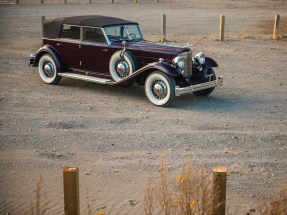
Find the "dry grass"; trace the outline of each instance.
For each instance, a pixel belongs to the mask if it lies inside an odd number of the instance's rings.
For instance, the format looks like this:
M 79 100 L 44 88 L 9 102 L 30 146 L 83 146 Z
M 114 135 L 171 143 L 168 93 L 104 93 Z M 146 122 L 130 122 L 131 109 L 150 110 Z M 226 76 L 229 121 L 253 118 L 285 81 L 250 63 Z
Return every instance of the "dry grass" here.
M 154 180 L 151 174 L 150 174 L 146 191 L 144 198 L 144 209 L 146 215 L 154 215 L 158 214 L 171 215 L 208 215 L 212 213 L 212 183 L 211 178 L 208 173 L 206 169 L 202 168 L 193 168 L 190 160 L 183 165 L 182 170 L 180 175 L 176 177 L 176 181 L 174 185 L 169 182 L 168 177 L 168 168 L 166 162 L 162 161 L 160 172 L 159 180 Z
M 41 174 L 40 177 L 36 185 L 35 193 L 36 193 L 35 199 L 31 204 L 30 209 L 28 213 L 25 214 L 30 215 L 43 215 L 47 214 L 47 211 L 49 207 L 49 201 L 44 195 L 44 198 L 42 198 L 43 196 L 42 192 L 43 182 L 43 178 Z
M 287 215 L 287 188 L 283 188 L 285 189 L 280 189 L 280 190 L 276 196 L 274 197 L 269 201 L 264 201 L 260 203 L 259 204 L 259 214 L 262 215 Z

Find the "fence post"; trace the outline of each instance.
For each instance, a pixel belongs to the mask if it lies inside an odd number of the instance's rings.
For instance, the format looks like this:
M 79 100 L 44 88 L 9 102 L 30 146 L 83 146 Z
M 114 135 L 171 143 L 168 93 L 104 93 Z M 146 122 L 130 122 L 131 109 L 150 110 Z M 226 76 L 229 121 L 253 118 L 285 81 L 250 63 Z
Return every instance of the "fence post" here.
M 110 1 L 113 3 L 114 3 L 114 0 Z
M 137 3 L 137 0 L 134 0 L 134 3 Z
M 64 209 L 65 215 L 79 215 L 80 213 L 79 194 L 79 168 L 75 167 L 65 167 L 63 171 L 63 175 L 64 195 Z
M 64 4 L 68 3 L 67 2 L 67 0 L 64 0 Z
M 225 167 L 214 167 L 213 170 L 213 184 L 212 207 L 212 215 L 225 215 L 226 195 L 226 188 L 227 172 L 227 168 Z
M 166 15 L 164 14 L 162 15 L 161 24 L 161 42 L 163 43 L 167 41 L 166 38 Z
M 92 4 L 92 0 L 89 0 L 89 4 Z
M 273 40 L 279 39 L 278 38 L 279 25 L 280 19 L 280 15 L 276 14 L 278 15 L 275 15 L 274 27 L 273 34 L 273 38 L 272 36 Z
M 16 4 L 19 4 L 19 0 L 16 0 Z
M 158 0 L 155 0 L 155 3 L 158 3 Z
M 44 0 L 41 0 L 41 4 L 44 4 Z
M 224 34 L 225 20 L 225 16 L 221 14 L 220 19 L 220 41 L 224 41 Z
M 41 20 L 42 25 L 43 23 L 46 19 L 46 18 L 47 17 L 43 16 L 42 15 Z

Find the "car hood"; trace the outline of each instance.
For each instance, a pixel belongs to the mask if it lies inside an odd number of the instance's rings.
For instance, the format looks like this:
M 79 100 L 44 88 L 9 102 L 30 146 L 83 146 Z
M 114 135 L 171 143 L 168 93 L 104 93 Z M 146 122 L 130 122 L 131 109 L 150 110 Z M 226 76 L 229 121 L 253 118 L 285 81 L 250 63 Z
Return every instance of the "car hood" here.
M 155 43 L 147 42 L 129 42 L 128 44 L 128 48 L 133 49 L 135 48 L 141 51 L 151 52 L 155 52 L 169 54 L 177 55 L 187 50 L 187 48 L 185 47 L 176 46 L 164 44 Z
M 127 45 L 126 46 L 127 50 L 133 51 L 138 57 L 143 56 L 141 57 L 161 58 L 165 59 L 170 60 L 177 56 L 179 54 L 186 51 L 189 51 L 190 49 L 186 47 L 183 47 L 171 45 L 156 43 L 149 42 L 143 41 L 138 42 L 136 41 L 127 41 Z

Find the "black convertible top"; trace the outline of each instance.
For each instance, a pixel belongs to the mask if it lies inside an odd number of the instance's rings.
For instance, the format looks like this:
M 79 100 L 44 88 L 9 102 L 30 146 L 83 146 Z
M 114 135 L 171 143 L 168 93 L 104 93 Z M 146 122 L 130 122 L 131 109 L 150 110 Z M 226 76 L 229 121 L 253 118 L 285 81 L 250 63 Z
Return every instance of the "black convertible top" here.
M 63 24 L 76 25 L 82 26 L 103 27 L 118 25 L 129 24 L 134 24 L 138 25 L 138 23 L 133 22 L 117 18 L 104 16 L 96 15 L 89 15 L 85 16 L 79 16 L 67 17 L 63 17 L 52 19 L 47 19 L 43 21 L 42 32 L 42 36 L 45 38 L 50 38 L 52 39 L 59 38 L 61 33 L 61 29 Z

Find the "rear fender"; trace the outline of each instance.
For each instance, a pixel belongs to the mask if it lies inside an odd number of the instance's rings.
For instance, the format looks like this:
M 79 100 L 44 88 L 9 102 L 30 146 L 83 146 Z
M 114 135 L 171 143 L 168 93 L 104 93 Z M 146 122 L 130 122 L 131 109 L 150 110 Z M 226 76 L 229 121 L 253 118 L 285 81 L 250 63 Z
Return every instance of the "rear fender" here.
M 118 82 L 117 81 L 117 85 L 125 85 L 125 84 L 135 80 L 138 76 L 143 75 L 147 76 L 149 74 L 153 71 L 158 70 L 163 72 L 173 77 L 176 77 L 181 75 L 176 68 L 172 67 L 170 64 L 163 62 L 153 62 L 155 63 L 151 63 L 139 69 L 133 73 L 129 76 L 122 80 Z
M 34 61 L 33 66 L 38 66 L 38 63 L 42 55 L 43 56 L 45 54 L 49 54 L 54 58 L 56 65 L 58 69 L 62 69 L 63 67 L 63 63 L 62 59 L 58 53 L 55 49 L 48 45 L 44 45 L 44 46 L 40 48 L 37 52 L 35 56 L 35 60 Z

